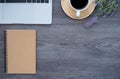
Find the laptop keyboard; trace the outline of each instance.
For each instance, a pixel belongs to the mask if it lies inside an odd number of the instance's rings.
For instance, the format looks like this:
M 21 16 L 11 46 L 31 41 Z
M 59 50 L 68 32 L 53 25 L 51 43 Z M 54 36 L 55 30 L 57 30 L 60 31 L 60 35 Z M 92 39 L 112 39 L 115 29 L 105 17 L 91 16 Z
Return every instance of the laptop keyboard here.
M 49 0 L 0 0 L 0 3 L 49 3 Z

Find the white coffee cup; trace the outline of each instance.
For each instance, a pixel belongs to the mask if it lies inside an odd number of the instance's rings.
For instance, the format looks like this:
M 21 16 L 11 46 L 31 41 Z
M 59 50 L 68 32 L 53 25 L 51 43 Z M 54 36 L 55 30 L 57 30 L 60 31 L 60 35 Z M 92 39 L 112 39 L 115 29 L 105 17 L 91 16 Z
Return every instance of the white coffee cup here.
M 76 11 L 76 17 L 80 17 L 81 13 L 81 11 L 82 11 L 88 8 L 88 6 L 94 1 L 92 0 L 88 0 L 88 2 L 84 8 L 80 9 L 78 9 L 74 8 L 72 4 L 71 5 L 71 0 L 69 0 L 69 3 L 72 8 L 72 9 Z

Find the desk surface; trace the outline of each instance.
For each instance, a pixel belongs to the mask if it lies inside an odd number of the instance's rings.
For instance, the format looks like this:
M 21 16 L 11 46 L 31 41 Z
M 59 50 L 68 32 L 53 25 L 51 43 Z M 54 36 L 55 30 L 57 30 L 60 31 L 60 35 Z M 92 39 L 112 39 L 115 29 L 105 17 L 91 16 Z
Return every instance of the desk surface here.
M 0 25 L 0 79 L 35 79 L 36 75 L 6 75 L 4 72 L 5 65 L 4 61 L 5 45 L 5 41 L 4 37 L 5 37 L 4 31 L 7 29 L 36 29 L 37 31 L 37 75 L 38 79 L 119 79 L 120 77 L 120 9 L 119 9 L 114 17 L 109 17 L 105 19 L 103 18 L 99 19 L 99 22 L 92 27 L 91 28 L 87 28 L 83 27 L 83 23 L 87 20 L 79 20 L 79 21 L 71 19 L 64 14 L 61 8 L 60 4 L 60 0 L 54 0 L 53 3 L 53 24 L 51 25 Z

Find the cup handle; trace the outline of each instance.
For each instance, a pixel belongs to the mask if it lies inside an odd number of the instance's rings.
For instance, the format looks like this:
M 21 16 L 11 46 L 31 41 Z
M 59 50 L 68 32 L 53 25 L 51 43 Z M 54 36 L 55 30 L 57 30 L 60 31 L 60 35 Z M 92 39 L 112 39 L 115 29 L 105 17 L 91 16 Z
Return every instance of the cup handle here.
M 80 11 L 76 11 L 76 17 L 79 17 L 80 15 Z

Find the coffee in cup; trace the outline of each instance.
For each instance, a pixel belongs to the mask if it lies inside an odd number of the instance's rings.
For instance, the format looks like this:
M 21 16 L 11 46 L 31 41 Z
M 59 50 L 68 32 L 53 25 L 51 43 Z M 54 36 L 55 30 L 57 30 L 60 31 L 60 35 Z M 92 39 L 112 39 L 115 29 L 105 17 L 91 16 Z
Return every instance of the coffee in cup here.
M 80 12 L 86 9 L 89 5 L 91 0 L 69 0 L 70 4 L 70 5 L 76 12 L 76 16 L 79 17 L 80 16 Z

